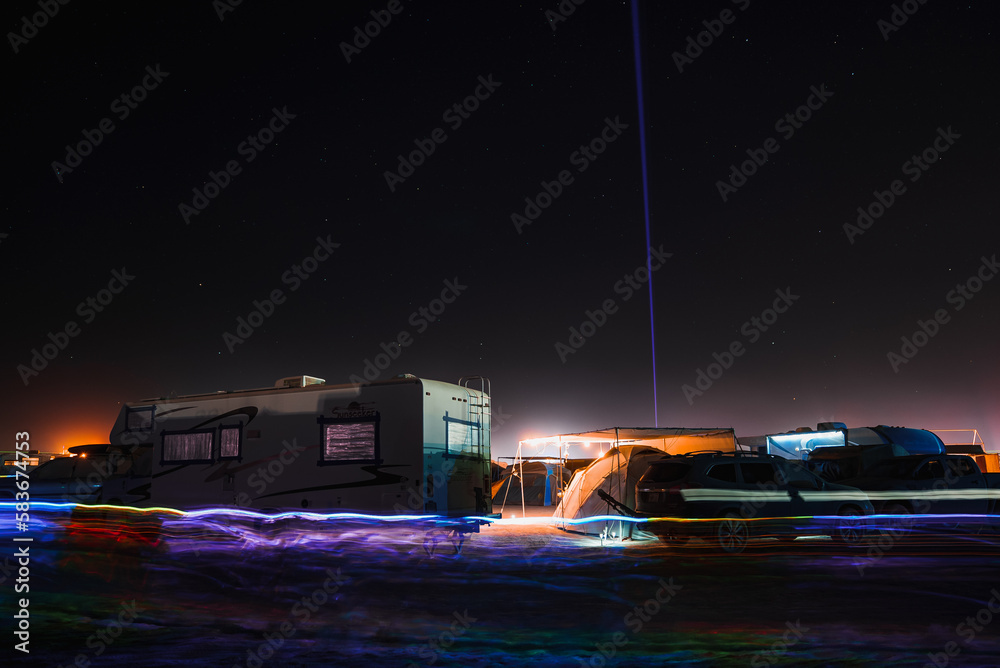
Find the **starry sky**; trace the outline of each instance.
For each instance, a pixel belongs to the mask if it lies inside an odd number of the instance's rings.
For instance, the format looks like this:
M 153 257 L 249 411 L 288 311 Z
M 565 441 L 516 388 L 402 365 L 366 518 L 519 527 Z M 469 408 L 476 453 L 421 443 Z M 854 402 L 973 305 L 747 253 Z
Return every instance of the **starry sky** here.
M 998 129 L 996 110 L 997 8 L 994 3 L 760 2 L 639 3 L 635 19 L 631 3 L 331 3 L 319 6 L 217 0 L 182 7 L 68 4 L 49 18 L 31 1 L 7 6 L 6 184 L 0 248 L 5 313 L 2 432 L 29 431 L 40 450 L 105 440 L 122 403 L 148 397 L 270 386 L 280 377 L 309 373 L 333 383 L 405 373 L 451 382 L 473 374 L 491 379 L 494 456 L 513 455 L 518 439 L 611 426 L 733 427 L 746 437 L 835 421 L 931 428 L 977 428 L 990 447 L 1000 435 L 997 340 L 1000 312 L 996 188 Z M 641 43 L 642 110 L 636 80 L 635 38 Z

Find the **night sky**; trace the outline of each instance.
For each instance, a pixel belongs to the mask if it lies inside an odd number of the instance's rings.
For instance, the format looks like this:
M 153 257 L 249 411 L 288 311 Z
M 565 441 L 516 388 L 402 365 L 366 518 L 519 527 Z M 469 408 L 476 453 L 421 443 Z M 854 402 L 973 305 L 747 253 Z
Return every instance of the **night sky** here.
M 978 428 L 989 447 L 1000 434 L 997 340 L 1000 317 L 997 216 L 997 6 L 990 2 L 639 3 L 650 230 L 646 243 L 641 138 L 630 3 L 393 3 L 199 3 L 186 7 L 70 4 L 26 27 L 39 4 L 21 1 L 6 6 L 6 187 L 0 245 L 5 316 L 2 433 L 30 432 L 32 445 L 44 450 L 106 440 L 121 403 L 149 397 L 270 386 L 279 378 L 303 373 L 345 383 L 387 348 L 398 355 L 377 377 L 407 373 L 447 382 L 479 374 L 492 380 L 494 457 L 513 454 L 519 438 L 615 426 L 732 427 L 747 436 L 836 421 L 932 428 Z M 655 409 L 647 256 L 654 249 Z

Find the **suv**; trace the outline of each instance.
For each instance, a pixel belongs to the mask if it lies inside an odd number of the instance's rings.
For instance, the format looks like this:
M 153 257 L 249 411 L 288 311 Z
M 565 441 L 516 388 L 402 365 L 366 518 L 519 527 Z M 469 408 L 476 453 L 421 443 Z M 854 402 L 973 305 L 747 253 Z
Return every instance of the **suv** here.
M 866 530 L 865 516 L 875 512 L 865 493 L 855 488 L 825 481 L 798 463 L 776 456 L 742 452 L 732 453 L 710 452 L 674 456 L 653 462 L 638 482 L 636 489 L 636 512 L 644 517 L 718 521 L 650 521 L 645 525 L 648 531 L 680 541 L 696 536 L 715 541 L 724 552 L 738 553 L 743 551 L 751 535 L 770 536 L 791 540 L 806 534 L 830 535 L 844 544 L 855 545 L 863 541 Z

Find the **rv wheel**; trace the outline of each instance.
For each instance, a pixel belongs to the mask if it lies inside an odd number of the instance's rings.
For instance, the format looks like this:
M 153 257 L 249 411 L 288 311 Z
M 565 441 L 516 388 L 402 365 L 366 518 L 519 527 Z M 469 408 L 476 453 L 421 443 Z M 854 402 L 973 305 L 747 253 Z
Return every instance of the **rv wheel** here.
M 735 513 L 728 513 L 725 518 L 715 526 L 715 536 L 722 551 L 728 554 L 738 554 L 745 550 L 749 537 L 749 527 L 747 522 Z

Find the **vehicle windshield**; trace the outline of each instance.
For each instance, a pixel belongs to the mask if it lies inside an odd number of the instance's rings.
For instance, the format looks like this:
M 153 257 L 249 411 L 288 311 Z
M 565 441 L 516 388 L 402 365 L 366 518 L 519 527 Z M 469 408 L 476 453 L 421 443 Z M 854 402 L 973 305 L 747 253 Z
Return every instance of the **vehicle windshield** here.
M 52 460 L 36 468 L 32 473 L 36 480 L 81 479 L 93 475 L 98 475 L 98 479 L 105 478 L 114 473 L 124 473 L 130 467 L 131 461 L 119 455 L 106 455 L 100 454 L 87 457 L 63 457 Z
M 37 467 L 32 473 L 33 477 L 38 480 L 50 480 L 72 478 L 77 459 L 69 457 L 61 457 L 50 461 Z

